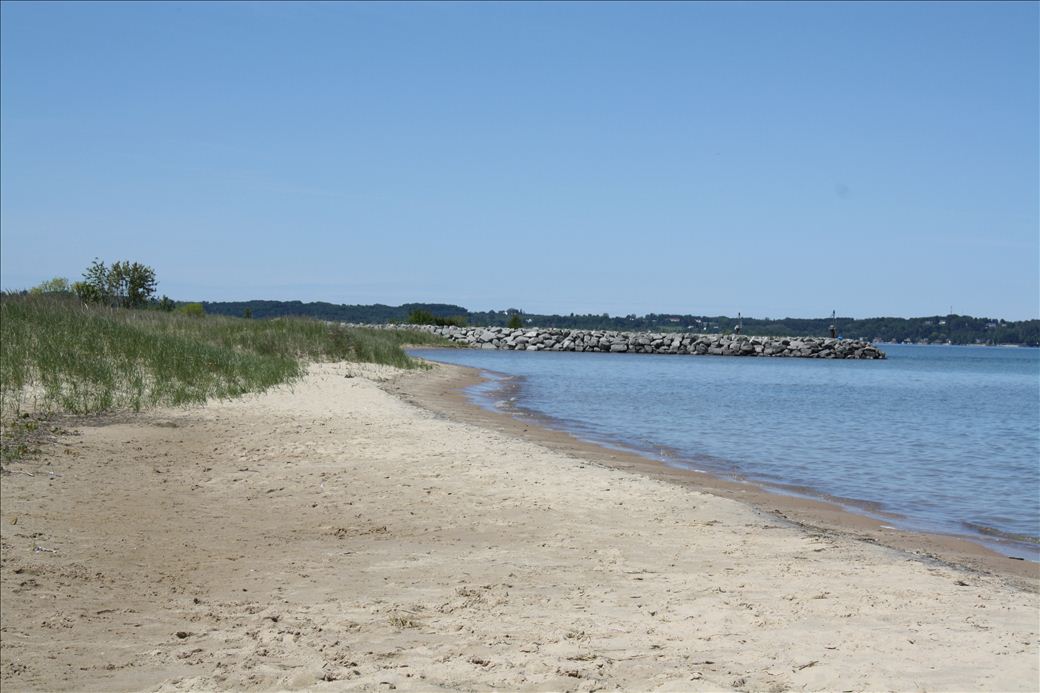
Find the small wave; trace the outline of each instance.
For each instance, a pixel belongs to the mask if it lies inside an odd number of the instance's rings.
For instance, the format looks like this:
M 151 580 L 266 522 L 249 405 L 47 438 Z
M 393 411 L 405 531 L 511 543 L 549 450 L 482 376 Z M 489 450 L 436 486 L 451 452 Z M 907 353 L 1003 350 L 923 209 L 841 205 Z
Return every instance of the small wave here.
M 961 524 L 972 531 L 983 535 L 1027 544 L 1040 545 L 1040 537 L 1021 534 L 1003 531 L 986 525 L 965 521 Z

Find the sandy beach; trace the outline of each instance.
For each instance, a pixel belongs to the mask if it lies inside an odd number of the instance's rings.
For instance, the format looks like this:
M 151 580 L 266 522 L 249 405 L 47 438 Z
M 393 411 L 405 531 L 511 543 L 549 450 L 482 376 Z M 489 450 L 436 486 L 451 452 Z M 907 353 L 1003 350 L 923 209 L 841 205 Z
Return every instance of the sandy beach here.
M 457 389 L 473 376 L 445 365 L 417 374 L 372 365 L 314 365 L 304 381 L 263 394 L 199 407 L 79 422 L 31 461 L 12 464 L 2 483 L 2 604 L 0 682 L 5 690 L 410 689 L 414 690 L 929 691 L 1034 691 L 1040 688 L 1040 597 L 1036 564 L 1008 560 L 961 540 L 897 532 L 818 503 L 790 500 L 672 470 L 465 404 Z

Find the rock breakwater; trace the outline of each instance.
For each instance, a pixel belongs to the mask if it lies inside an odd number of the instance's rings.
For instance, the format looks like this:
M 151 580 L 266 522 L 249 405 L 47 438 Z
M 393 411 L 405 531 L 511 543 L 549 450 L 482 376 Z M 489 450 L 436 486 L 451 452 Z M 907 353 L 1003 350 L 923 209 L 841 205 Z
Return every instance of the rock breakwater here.
M 858 340 L 806 337 L 770 337 L 739 335 L 625 332 L 590 330 L 543 328 L 513 329 L 498 327 L 416 326 L 416 328 L 436 334 L 458 343 L 474 348 L 515 350 L 704 355 L 814 358 L 835 359 L 885 359 L 885 353 L 867 342 Z

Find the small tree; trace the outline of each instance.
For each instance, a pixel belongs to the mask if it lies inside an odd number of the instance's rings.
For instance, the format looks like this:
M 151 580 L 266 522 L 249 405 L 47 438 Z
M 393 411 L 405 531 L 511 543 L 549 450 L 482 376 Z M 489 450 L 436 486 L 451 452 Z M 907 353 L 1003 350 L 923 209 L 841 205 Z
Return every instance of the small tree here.
M 83 280 L 74 284 L 72 288 L 82 301 L 93 303 L 108 303 L 110 299 L 109 284 L 109 272 L 104 262 L 96 258 L 83 274 Z
M 96 258 L 83 275 L 83 281 L 75 283 L 72 288 L 81 299 L 88 302 L 104 303 L 114 307 L 139 308 L 145 307 L 153 297 L 157 284 L 154 269 L 137 262 L 117 261 L 108 268 L 102 260 Z
M 119 305 L 128 308 L 140 308 L 145 306 L 154 294 L 156 287 L 156 281 L 154 269 L 137 262 L 117 261 L 112 266 L 109 272 L 109 283 L 111 293 L 115 298 Z

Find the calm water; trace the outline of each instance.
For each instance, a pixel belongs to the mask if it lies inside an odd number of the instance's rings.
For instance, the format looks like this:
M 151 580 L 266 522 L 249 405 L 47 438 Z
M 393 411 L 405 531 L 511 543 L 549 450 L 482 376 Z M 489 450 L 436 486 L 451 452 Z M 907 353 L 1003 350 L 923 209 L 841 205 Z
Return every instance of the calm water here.
M 475 388 L 470 395 L 485 406 L 507 406 L 549 417 L 555 425 L 587 439 L 633 448 L 672 464 L 754 481 L 788 492 L 837 498 L 865 514 L 894 513 L 888 523 L 914 529 L 972 536 L 1010 555 L 1040 559 L 1040 349 L 888 345 L 886 361 L 855 361 L 464 350 L 414 350 L 424 358 L 480 368 L 493 377 L 492 385 Z

